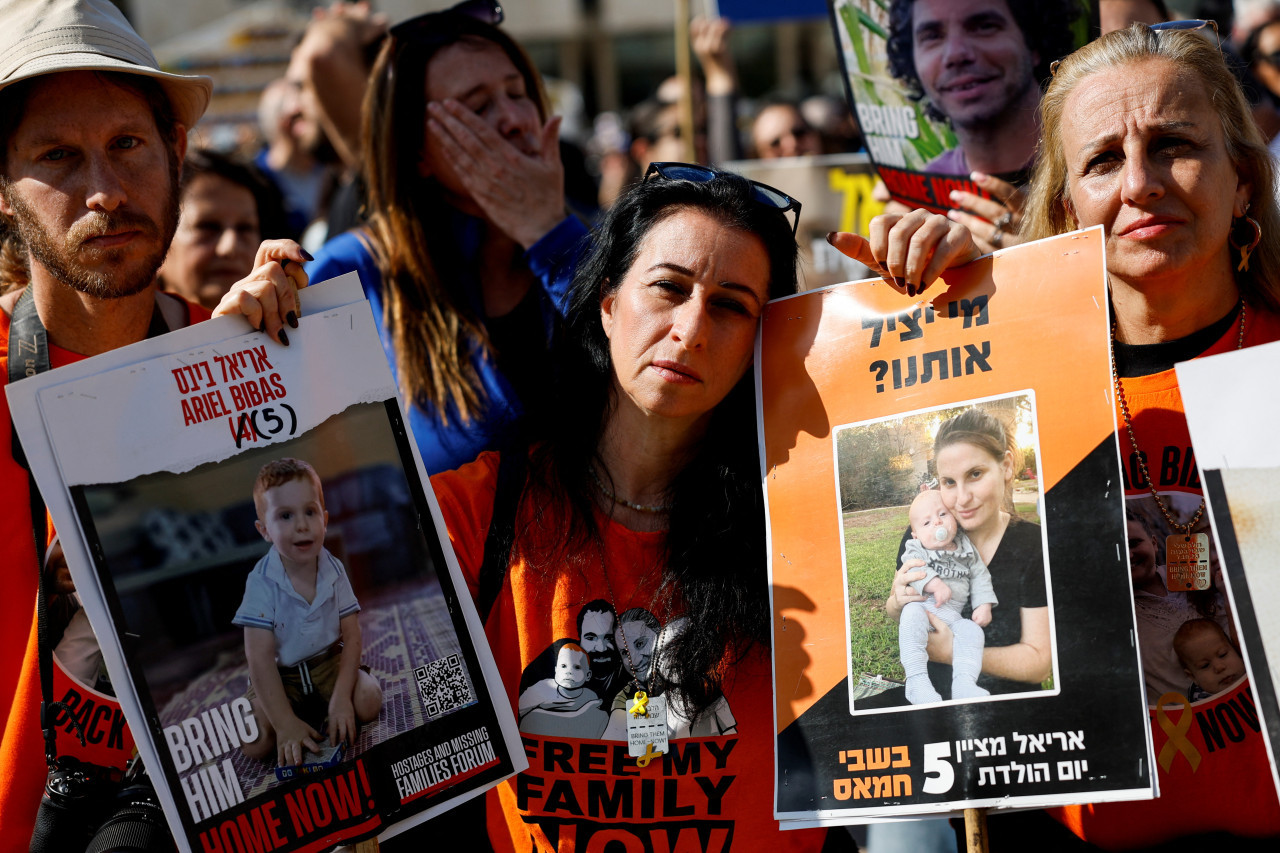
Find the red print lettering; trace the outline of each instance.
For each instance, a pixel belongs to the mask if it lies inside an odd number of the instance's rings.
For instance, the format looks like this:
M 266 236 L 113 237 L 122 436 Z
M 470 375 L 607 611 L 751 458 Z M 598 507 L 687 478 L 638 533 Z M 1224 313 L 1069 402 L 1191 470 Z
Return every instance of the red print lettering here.
M 267 357 L 266 348 L 265 344 L 249 349 L 247 352 L 253 364 L 253 368 L 255 372 L 260 374 L 267 370 L 272 370 L 273 368 Z
M 930 189 L 933 198 L 944 204 L 950 204 L 950 192 L 957 191 L 970 193 L 989 198 L 988 194 L 984 193 L 972 182 L 966 179 L 961 179 L 953 177 L 932 177 L 930 181 Z
M 285 800 L 288 816 L 292 825 L 294 834 L 299 836 L 314 831 L 314 827 L 310 813 L 303 798 L 302 791 L 293 791 L 285 794 Z
M 892 194 L 913 200 L 931 202 L 926 182 L 926 176 L 920 174 L 887 169 L 881 169 L 881 177 Z
M 213 377 L 212 372 L 207 361 L 203 361 L 195 365 L 197 375 L 203 374 L 205 378 L 205 387 L 210 388 L 215 386 L 216 382 Z
M 201 847 L 205 853 L 241 853 L 246 850 L 255 853 L 269 853 L 287 844 L 289 840 L 280 834 L 281 822 L 273 813 L 277 806 L 277 802 L 269 802 L 244 814 L 225 820 L 216 827 L 200 834 Z
M 243 356 L 240 352 L 228 356 L 216 355 L 215 359 L 220 365 L 222 372 L 222 381 L 227 382 L 244 378 L 243 373 L 240 369 L 238 362 L 243 360 Z
M 259 407 L 266 403 L 282 398 L 287 394 L 279 374 L 273 374 L 269 377 L 254 379 L 235 385 L 228 386 L 228 390 L 237 411 Z
M 189 368 L 185 367 L 173 369 L 171 371 L 180 393 L 184 395 L 189 393 L 196 388 L 192 385 L 188 377 Z

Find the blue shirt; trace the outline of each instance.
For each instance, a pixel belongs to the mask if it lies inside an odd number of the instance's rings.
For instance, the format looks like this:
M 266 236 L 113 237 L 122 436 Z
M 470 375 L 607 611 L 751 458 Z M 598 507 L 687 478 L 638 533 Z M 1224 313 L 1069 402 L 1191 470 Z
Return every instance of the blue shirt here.
M 474 347 L 470 359 L 485 395 L 482 411 L 467 425 L 462 424 L 456 412 L 451 411 L 447 427 L 435 406 L 421 399 L 413 401 L 408 412 L 409 424 L 428 475 L 456 468 L 475 459 L 482 451 L 498 448 L 512 433 L 524 410 L 512 385 L 482 348 Z M 525 260 L 540 285 L 542 310 L 548 343 L 557 321 L 567 310 L 570 282 L 587 228 L 572 215 L 561 222 L 525 253 Z M 306 269 L 311 281 L 318 282 L 355 270 L 378 323 L 381 341 L 393 373 L 397 373 L 391 330 L 385 321 L 381 274 L 373 257 L 355 231 L 344 233 L 326 243 Z M 483 221 L 457 213 L 454 222 L 455 235 L 468 277 L 466 288 L 477 316 L 483 317 L 481 288 L 477 270 Z
M 317 557 L 316 591 L 311 603 L 307 601 L 293 588 L 274 545 L 260 560 L 246 578 L 245 594 L 232 622 L 237 625 L 272 631 L 275 637 L 277 663 L 281 666 L 292 666 L 327 649 L 340 639 L 340 619 L 358 612 L 360 608 L 341 563 L 324 548 Z

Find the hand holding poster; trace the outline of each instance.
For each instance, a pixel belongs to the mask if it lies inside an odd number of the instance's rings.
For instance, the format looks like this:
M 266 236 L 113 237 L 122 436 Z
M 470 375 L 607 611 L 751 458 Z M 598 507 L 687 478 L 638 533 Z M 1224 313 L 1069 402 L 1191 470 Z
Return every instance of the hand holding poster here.
M 367 303 L 353 279 L 305 291 L 306 315 L 287 348 L 245 329 L 238 317 L 208 322 L 9 386 L 16 423 L 59 532 L 74 585 L 97 635 L 96 648 L 69 658 L 104 660 L 111 691 L 118 695 L 171 826 L 182 850 L 313 849 L 405 828 L 519 770 L 525 763 L 503 693 L 474 612 L 411 440 Z
M 999 0 L 831 0 L 832 20 L 852 111 L 856 113 L 870 154 L 892 198 L 912 207 L 940 211 L 959 206 L 951 197 L 952 191 L 989 195 L 969 177 L 974 171 L 996 176 L 1020 186 L 1033 160 L 1040 132 L 1036 120 L 1041 81 L 1049 77 L 1049 64 L 1085 42 L 1090 5 L 1086 0 L 1040 0 L 1034 3 Z
M 1149 741 L 1132 638 L 1133 603 L 1124 569 L 1121 496 L 1111 400 L 1102 233 L 1095 228 L 1008 250 L 945 274 L 945 289 L 928 302 L 911 301 L 878 281 L 841 285 L 771 302 L 765 313 L 757 357 L 773 590 L 778 816 L 784 820 L 853 820 L 985 806 L 1025 806 L 1151 796 Z

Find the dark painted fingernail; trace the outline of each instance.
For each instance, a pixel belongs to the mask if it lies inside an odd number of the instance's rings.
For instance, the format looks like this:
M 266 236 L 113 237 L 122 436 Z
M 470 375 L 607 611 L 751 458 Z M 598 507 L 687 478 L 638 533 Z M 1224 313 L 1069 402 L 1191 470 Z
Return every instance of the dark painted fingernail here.
M 256 328 L 258 332 L 265 332 L 265 316 L 260 322 Z
M 283 328 L 278 331 L 278 338 L 280 343 L 285 346 L 289 346 L 289 340 L 286 332 Z
M 293 311 L 288 311 L 286 317 L 286 321 L 291 328 L 298 328 L 298 319 L 297 314 Z
M 828 243 L 834 246 L 834 242 L 837 232 L 831 231 L 826 234 L 826 239 Z
M 315 260 L 313 256 L 304 248 L 300 248 L 300 252 L 303 257 L 306 261 L 311 262 Z
M 900 288 L 906 288 L 907 286 L 905 278 L 895 276 L 894 279 L 895 284 Z

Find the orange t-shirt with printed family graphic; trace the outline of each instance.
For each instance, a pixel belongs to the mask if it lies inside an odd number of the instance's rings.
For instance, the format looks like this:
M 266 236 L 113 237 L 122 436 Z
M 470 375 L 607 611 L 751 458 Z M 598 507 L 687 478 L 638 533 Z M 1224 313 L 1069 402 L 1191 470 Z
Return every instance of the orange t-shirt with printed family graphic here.
M 780 853 L 821 849 L 826 830 L 781 831 L 773 815 L 774 742 L 770 661 L 766 648 L 752 648 L 726 672 L 723 697 L 692 725 L 668 705 L 669 752 L 644 763 L 628 756 L 623 705 L 634 694 L 631 673 L 660 665 L 663 636 L 685 628 L 685 620 L 658 601 L 664 532 L 637 532 L 601 517 L 601 549 L 551 571 L 528 566 L 519 554 L 545 552 L 561 538 L 559 508 L 540 506 L 541 518 L 525 502 L 513 527 L 520 543 L 485 627 L 511 705 L 517 712 L 529 769 L 489 793 L 489 834 L 497 850 L 600 850 L 613 841 L 623 849 L 644 851 L 766 849 Z M 498 455 L 486 452 L 473 464 L 431 478 L 460 566 L 475 596 L 496 490 Z M 618 616 L 632 660 L 614 637 Z
M 1210 593 L 1176 593 L 1156 597 L 1135 588 L 1135 598 L 1160 796 L 1153 800 L 1067 807 L 1054 814 L 1080 837 L 1106 849 L 1132 849 L 1203 833 L 1224 832 L 1257 838 L 1280 836 L 1280 809 L 1268 759 L 1262 727 L 1247 677 L 1213 696 L 1185 705 L 1182 698 L 1192 696 L 1192 678 L 1183 673 L 1171 648 L 1173 634 L 1186 618 L 1210 618 L 1229 627 L 1231 618 L 1224 598 Z M 1175 371 L 1171 369 L 1145 376 L 1122 379 L 1133 431 L 1157 490 L 1177 521 L 1189 520 L 1201 503 L 1202 491 Z M 1161 548 L 1165 536 L 1174 532 L 1156 506 L 1132 450 L 1121 412 L 1117 410 L 1128 510 L 1151 535 L 1154 547 Z M 1244 346 L 1280 340 L 1280 316 L 1249 305 L 1246 312 Z M 1239 327 L 1235 322 L 1203 355 L 1231 351 L 1238 346 Z M 1193 531 L 1213 535 L 1206 514 Z M 1157 553 L 1159 564 L 1165 563 L 1162 550 Z

